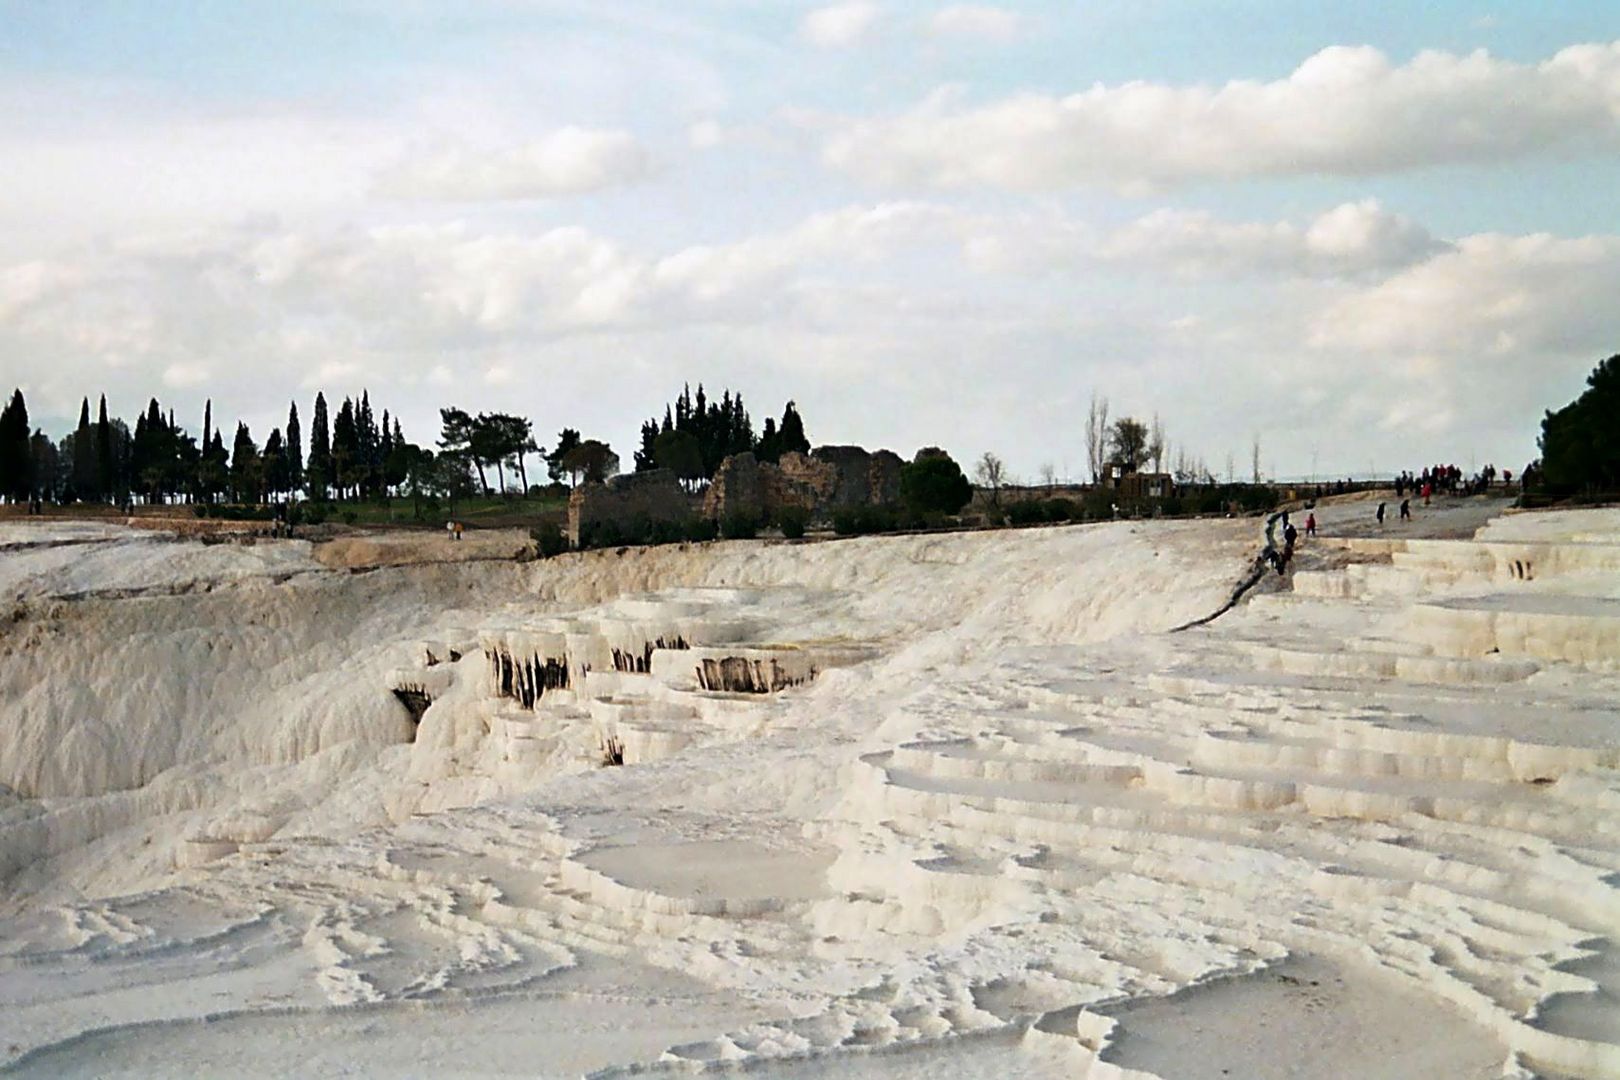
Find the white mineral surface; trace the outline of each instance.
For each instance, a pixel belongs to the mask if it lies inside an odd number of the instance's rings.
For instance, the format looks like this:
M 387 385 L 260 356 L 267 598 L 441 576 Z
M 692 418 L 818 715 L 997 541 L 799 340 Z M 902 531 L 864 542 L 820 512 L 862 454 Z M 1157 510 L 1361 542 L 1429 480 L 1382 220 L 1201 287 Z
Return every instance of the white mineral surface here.
M 1216 622 L 1169 633 L 1223 605 L 1260 546 L 1257 520 L 1132 523 L 802 543 L 716 543 L 510 561 L 507 542 L 378 541 L 323 553 L 300 541 L 205 544 L 103 524 L 0 524 L 0 1072 L 21 1076 L 597 1076 L 1253 1078 L 1620 1078 L 1620 513 L 1505 514 L 1501 503 L 1450 501 L 1378 527 L 1365 500 L 1318 509 L 1323 536 Z

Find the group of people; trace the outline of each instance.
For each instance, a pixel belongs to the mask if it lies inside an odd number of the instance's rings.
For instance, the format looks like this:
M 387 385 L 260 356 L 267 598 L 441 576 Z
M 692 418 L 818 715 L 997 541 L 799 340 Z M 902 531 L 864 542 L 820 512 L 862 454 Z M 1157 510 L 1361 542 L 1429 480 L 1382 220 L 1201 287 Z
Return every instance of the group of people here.
M 1473 495 L 1486 493 L 1497 480 L 1498 471 L 1493 464 L 1489 464 L 1469 478 L 1454 464 L 1428 466 L 1416 474 L 1405 470 L 1395 478 L 1395 493 L 1397 498 L 1406 498 L 1408 494 L 1421 496 L 1425 505 L 1429 505 L 1431 497 L 1437 493 Z M 1512 470 L 1503 470 L 1500 475 L 1504 484 L 1512 483 Z
M 1266 530 L 1266 547 L 1261 556 L 1262 560 L 1273 567 L 1279 575 L 1283 575 L 1292 559 L 1300 532 L 1290 520 L 1289 512 L 1282 511 L 1268 518 Z M 1318 532 L 1314 511 L 1309 511 L 1305 523 L 1305 536 L 1314 538 Z M 1283 547 L 1277 548 L 1275 530 L 1280 523 L 1282 531 Z

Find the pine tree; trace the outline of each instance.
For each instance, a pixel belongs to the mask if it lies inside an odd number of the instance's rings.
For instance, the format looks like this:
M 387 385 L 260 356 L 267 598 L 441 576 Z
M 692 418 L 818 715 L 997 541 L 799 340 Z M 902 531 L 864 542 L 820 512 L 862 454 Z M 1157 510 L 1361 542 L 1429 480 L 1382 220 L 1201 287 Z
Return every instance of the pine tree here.
M 309 455 L 307 460 L 306 477 L 310 498 L 324 501 L 334 480 L 332 465 L 327 405 L 323 395 L 318 392 L 314 405 Z
M 288 490 L 295 493 L 304 487 L 304 464 L 300 426 L 296 402 L 291 402 L 286 429 L 286 449 L 288 469 Z

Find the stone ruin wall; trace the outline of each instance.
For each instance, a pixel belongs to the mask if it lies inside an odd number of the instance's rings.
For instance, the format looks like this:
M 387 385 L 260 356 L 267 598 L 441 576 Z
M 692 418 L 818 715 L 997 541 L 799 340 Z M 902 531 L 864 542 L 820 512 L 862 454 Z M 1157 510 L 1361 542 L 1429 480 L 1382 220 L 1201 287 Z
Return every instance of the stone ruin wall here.
M 869 505 L 888 506 L 899 502 L 899 480 L 903 459 L 889 450 L 870 452 L 855 446 L 822 446 L 807 455 L 796 452 L 784 453 L 778 463 L 761 462 L 750 452 L 725 458 L 712 480 L 704 501 L 704 515 L 716 520 L 738 514 L 769 521 L 784 507 L 796 507 L 814 518 L 825 518 L 836 510 Z
M 674 473 L 664 468 L 614 477 L 605 484 L 582 484 L 569 496 L 567 534 L 570 546 L 579 547 L 581 534 L 593 525 L 610 522 L 622 527 L 641 520 L 653 522 L 678 522 L 686 520 L 692 512 L 691 500 L 681 489 Z

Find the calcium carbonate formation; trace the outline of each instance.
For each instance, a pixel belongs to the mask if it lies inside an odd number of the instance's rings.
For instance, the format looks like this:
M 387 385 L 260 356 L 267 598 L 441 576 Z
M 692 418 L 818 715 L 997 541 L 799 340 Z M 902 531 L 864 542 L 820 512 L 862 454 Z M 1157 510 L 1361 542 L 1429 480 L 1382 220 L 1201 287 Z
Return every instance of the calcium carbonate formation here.
M 1226 1066 L 1234 1076 L 1620 1076 L 1620 513 L 1589 511 L 1502 517 L 1460 541 L 1365 535 L 1308 542 L 1297 566 L 1212 623 L 1168 634 L 1223 605 L 1258 541 L 1251 522 L 1144 523 L 797 544 L 739 543 L 335 572 L 299 543 L 212 550 L 109 530 L 68 536 L 17 528 L 0 582 L 15 598 L 0 639 L 0 1063 L 21 1075 L 319 1072 L 593 1075 L 1175 1077 Z M 1317 510 L 1328 534 L 1347 532 L 1354 506 Z M 285 1068 L 265 1048 L 292 1044 Z

